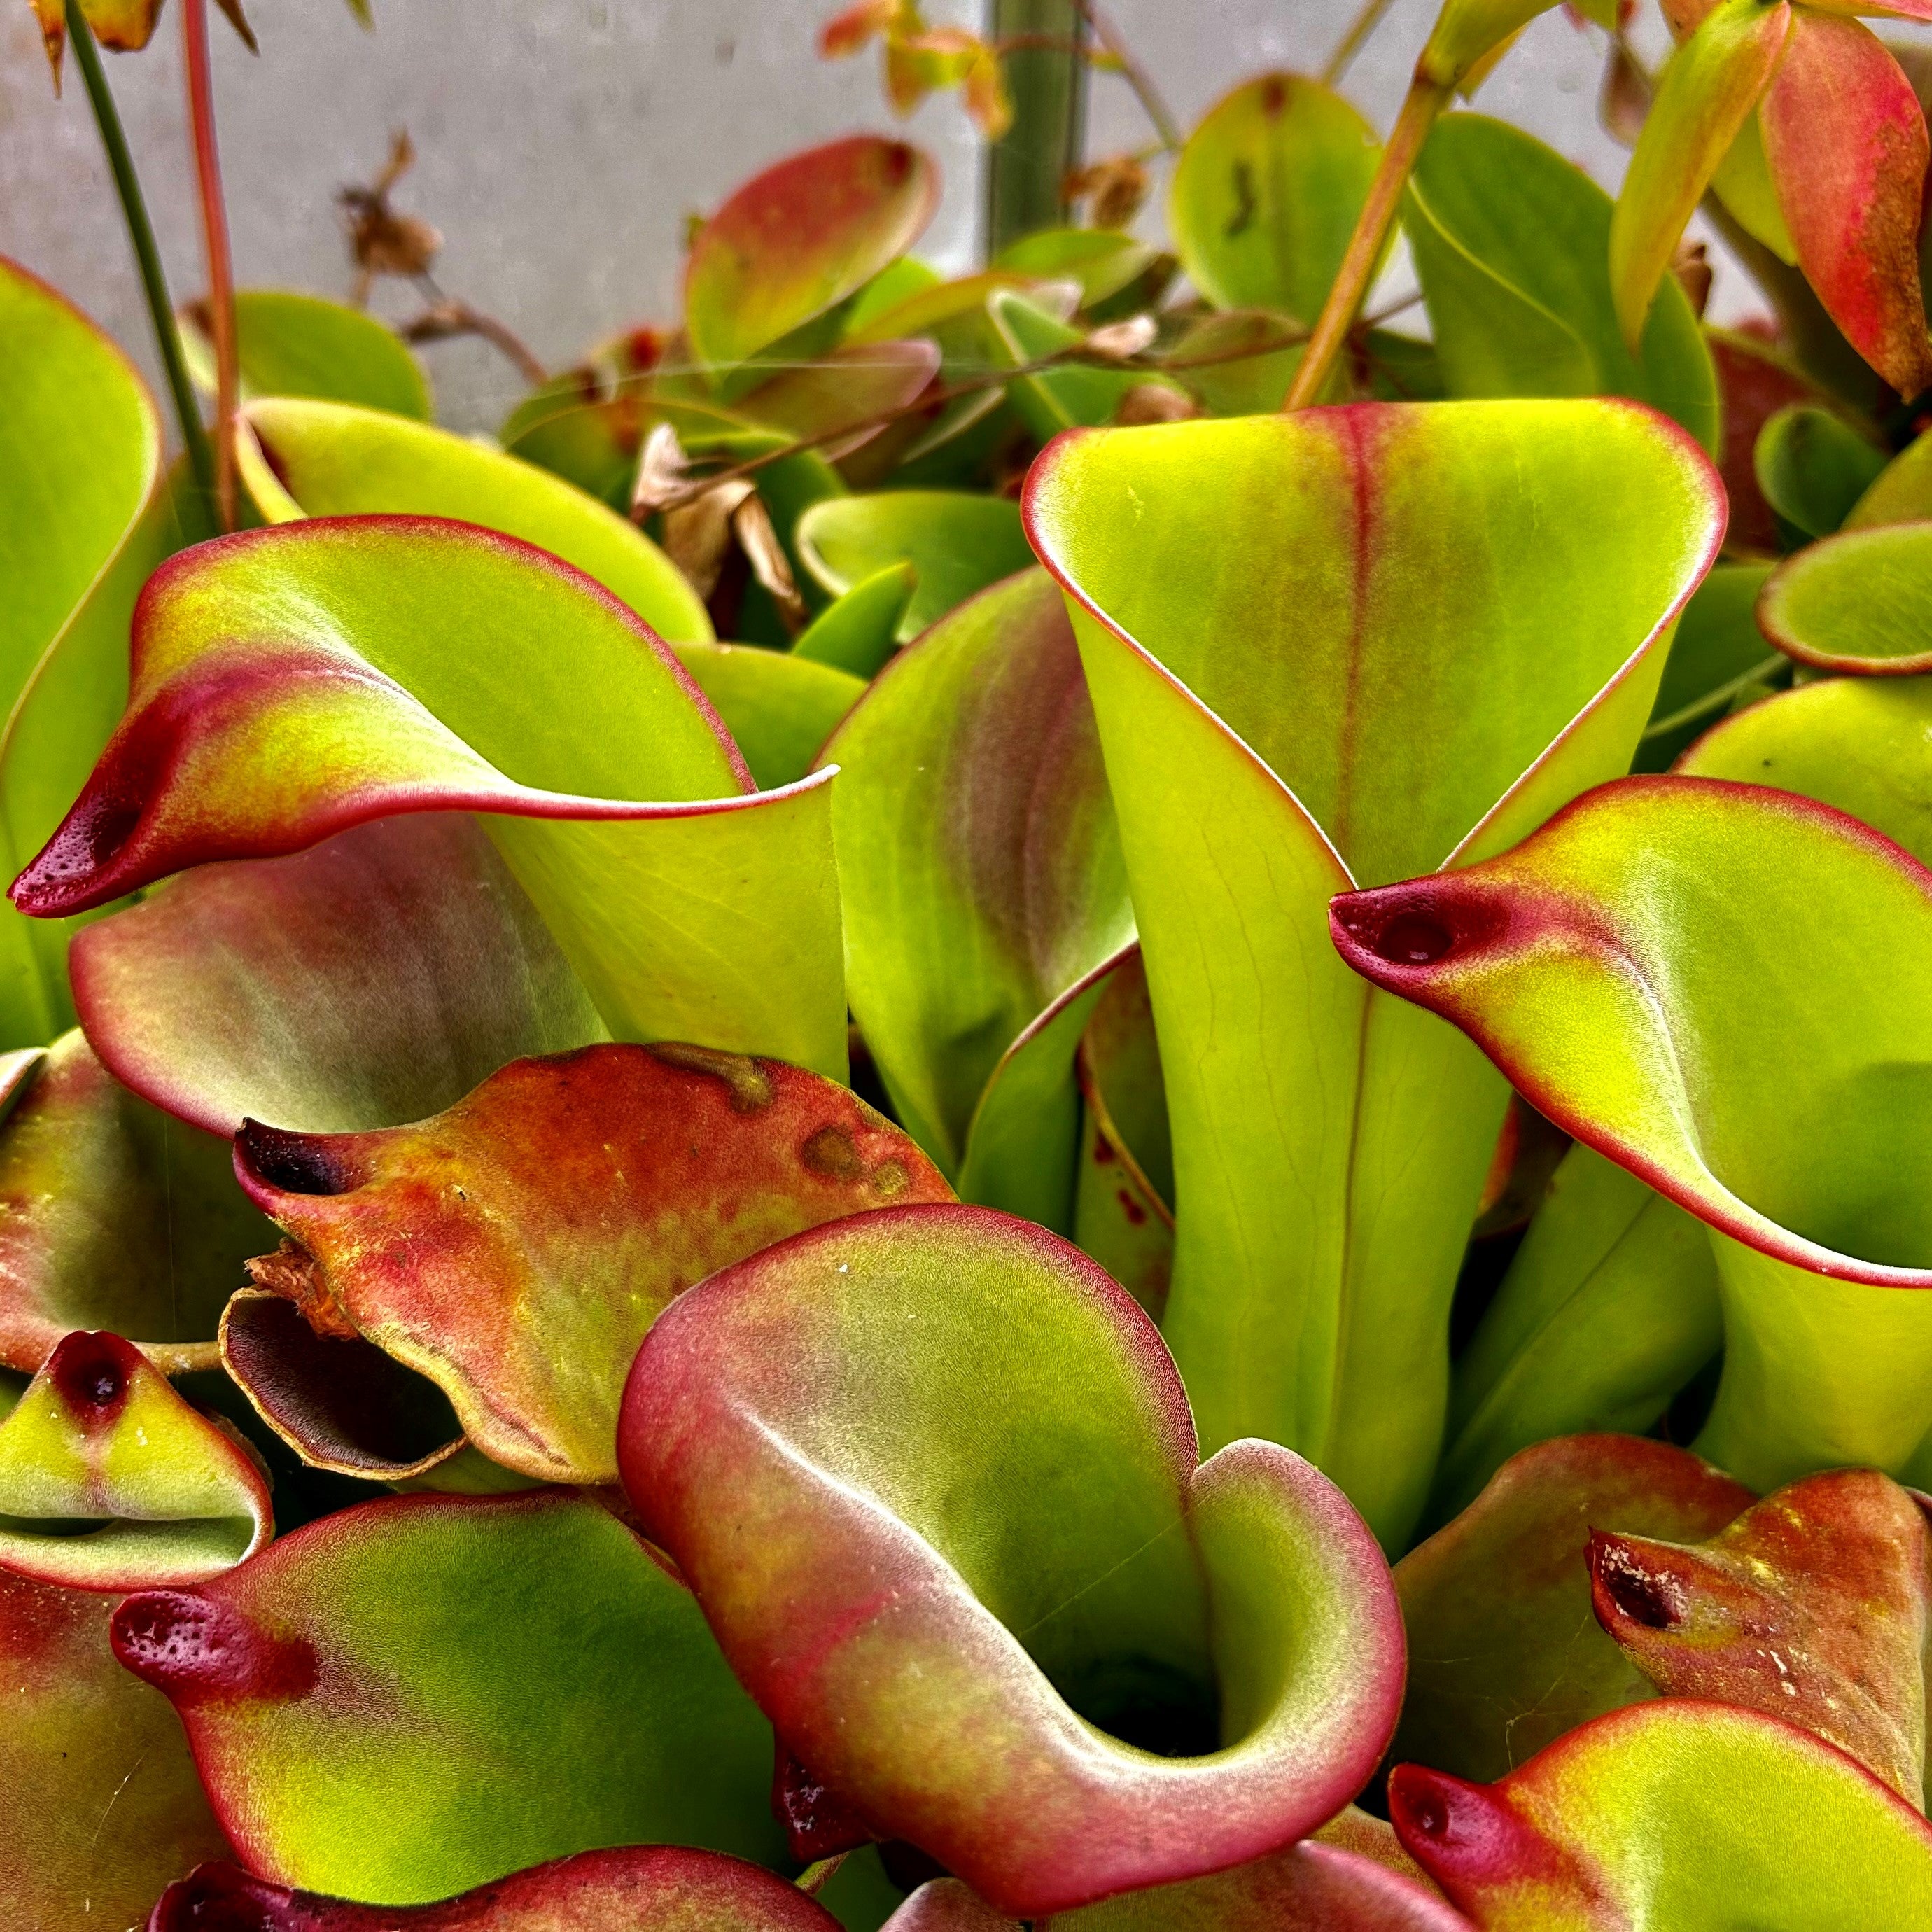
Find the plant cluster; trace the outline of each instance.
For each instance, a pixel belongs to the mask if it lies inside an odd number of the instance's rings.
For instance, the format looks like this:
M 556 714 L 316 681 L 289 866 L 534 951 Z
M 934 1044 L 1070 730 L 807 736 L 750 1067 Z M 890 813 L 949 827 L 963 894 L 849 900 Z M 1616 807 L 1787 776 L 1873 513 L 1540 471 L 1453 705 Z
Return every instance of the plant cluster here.
M 0 1900 L 2 1931 L 743 1932 L 1716 1932 L 1932 1926 L 1925 1661 L 1932 1642 L 1932 358 L 1919 268 L 1928 72 L 1858 16 L 1932 20 L 1932 0 L 1664 0 L 1675 51 L 1652 73 L 1616 0 L 1572 10 L 1606 50 L 1605 119 L 1634 149 L 1621 197 L 1468 99 L 1541 0 L 1447 0 L 1387 141 L 1324 79 L 1262 75 L 1179 134 L 1148 75 L 1083 0 L 1070 47 L 1142 92 L 1158 138 L 1067 184 L 1090 221 L 1026 233 L 956 278 L 919 260 L 937 172 L 904 140 L 860 134 L 782 160 L 694 227 L 676 320 L 626 328 L 560 374 L 434 280 L 435 230 L 393 203 L 410 152 L 344 200 L 358 272 L 422 288 L 412 341 L 482 332 L 532 379 L 494 440 L 441 429 L 411 344 L 352 304 L 232 286 L 200 0 L 182 0 L 210 288 L 173 311 L 94 45 L 145 40 L 156 0 L 36 0 L 100 115 L 171 371 L 182 454 L 123 352 L 25 267 L 0 262 Z M 830 22 L 826 52 L 879 49 L 896 100 L 953 86 L 992 134 L 1013 118 L 1004 45 L 876 0 Z M 1774 323 L 1708 326 L 1700 208 L 1760 280 Z M 1399 229 L 1426 317 L 1372 307 Z M 1128 227 L 1165 168 L 1166 243 Z

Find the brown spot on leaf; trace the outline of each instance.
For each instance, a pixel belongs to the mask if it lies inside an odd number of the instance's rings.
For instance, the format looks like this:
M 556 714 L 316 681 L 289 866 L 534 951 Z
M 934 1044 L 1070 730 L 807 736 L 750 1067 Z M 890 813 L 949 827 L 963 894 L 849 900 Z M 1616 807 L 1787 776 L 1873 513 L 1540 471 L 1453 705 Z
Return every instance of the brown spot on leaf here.
M 848 1183 L 863 1179 L 866 1172 L 864 1161 L 850 1136 L 839 1126 L 827 1126 L 818 1130 L 804 1142 L 800 1158 L 808 1170 L 827 1178 Z
M 662 1042 L 652 1045 L 646 1049 L 661 1062 L 684 1071 L 722 1080 L 730 1091 L 734 1111 L 742 1114 L 758 1112 L 771 1104 L 775 1095 L 772 1078 L 754 1059 L 684 1042 Z

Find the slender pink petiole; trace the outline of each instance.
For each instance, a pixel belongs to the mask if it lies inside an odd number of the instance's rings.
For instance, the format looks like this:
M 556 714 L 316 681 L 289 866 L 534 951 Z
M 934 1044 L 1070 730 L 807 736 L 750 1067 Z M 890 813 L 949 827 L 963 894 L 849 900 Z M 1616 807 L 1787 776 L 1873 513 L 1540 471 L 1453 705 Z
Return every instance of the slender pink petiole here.
M 214 439 L 216 505 L 220 527 L 225 532 L 234 530 L 236 520 L 233 430 L 238 394 L 233 273 L 217 142 L 206 0 L 182 0 L 183 40 L 199 207 L 208 274 L 208 302 L 217 361 L 217 404 Z

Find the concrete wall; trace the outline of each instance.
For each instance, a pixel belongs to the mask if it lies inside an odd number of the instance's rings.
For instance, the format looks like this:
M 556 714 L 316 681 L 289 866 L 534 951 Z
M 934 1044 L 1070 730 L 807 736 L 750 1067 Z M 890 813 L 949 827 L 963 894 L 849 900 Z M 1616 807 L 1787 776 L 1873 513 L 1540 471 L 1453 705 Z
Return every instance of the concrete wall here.
M 219 118 L 238 277 L 244 284 L 345 291 L 349 274 L 334 190 L 376 172 L 394 128 L 407 126 L 421 154 L 397 202 L 434 222 L 447 238 L 436 273 L 445 287 L 502 315 L 554 364 L 617 326 L 671 311 L 683 224 L 748 173 L 787 152 L 854 128 L 891 126 L 872 58 L 824 64 L 813 56 L 814 31 L 839 0 L 374 0 L 378 32 L 360 30 L 340 0 L 247 0 L 262 48 L 254 59 L 214 16 Z M 34 18 L 22 0 L 0 2 L 0 248 L 55 281 L 152 365 L 140 295 L 82 87 L 70 62 L 65 98 L 52 99 Z M 1354 0 L 1109 0 L 1109 10 L 1188 123 L 1236 80 L 1269 66 L 1317 69 L 1354 10 Z M 190 200 L 176 19 L 171 8 L 149 50 L 107 61 L 178 299 L 196 292 L 202 274 Z M 1594 116 L 1601 40 L 1552 13 L 1538 21 L 1490 83 L 1478 104 L 1528 127 L 1614 187 L 1623 161 Z M 955 101 L 928 102 L 910 124 L 944 166 L 946 202 L 923 251 L 944 266 L 970 259 L 976 213 L 976 150 Z M 1399 0 L 1348 77 L 1347 91 L 1385 128 L 1438 0 Z M 514 372 L 478 344 L 458 342 L 427 352 L 445 416 L 466 427 L 493 424 L 519 388 Z M 1141 145 L 1146 124 L 1121 80 L 1096 77 L 1089 152 Z M 932 18 L 974 18 L 974 0 L 932 0 Z M 1718 293 L 1725 310 L 1755 305 L 1735 274 Z M 415 305 L 396 290 L 378 304 L 394 316 Z

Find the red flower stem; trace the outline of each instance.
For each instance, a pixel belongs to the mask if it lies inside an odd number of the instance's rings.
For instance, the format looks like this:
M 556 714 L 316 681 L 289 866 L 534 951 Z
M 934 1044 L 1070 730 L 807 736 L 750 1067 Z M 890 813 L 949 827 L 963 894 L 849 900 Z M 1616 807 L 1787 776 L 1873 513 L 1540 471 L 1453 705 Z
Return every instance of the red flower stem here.
M 208 298 L 218 374 L 214 441 L 216 508 L 223 531 L 232 531 L 236 524 L 234 422 L 239 396 L 232 266 L 217 145 L 206 0 L 182 0 L 183 39 L 198 200 L 208 282 Z
M 1420 148 L 1454 90 L 1418 74 L 1405 100 L 1342 264 L 1283 406 L 1290 412 L 1308 406 L 1318 398 L 1352 330 L 1382 256 L 1384 246 Z

